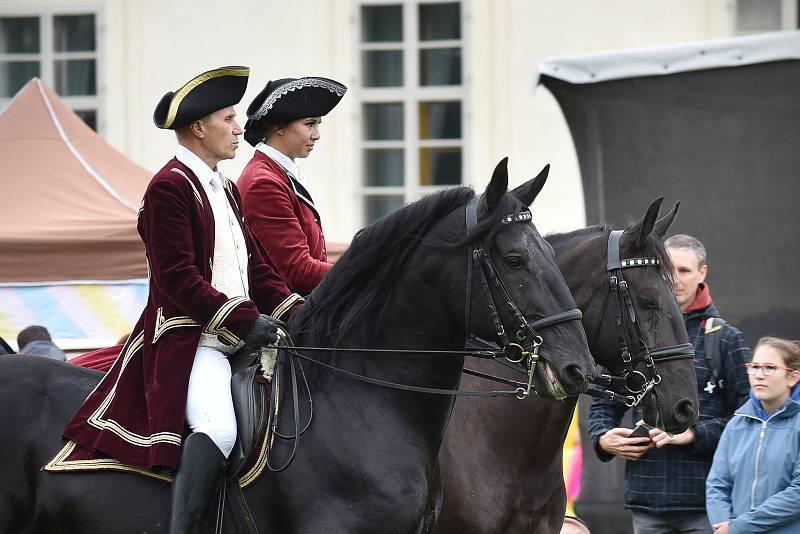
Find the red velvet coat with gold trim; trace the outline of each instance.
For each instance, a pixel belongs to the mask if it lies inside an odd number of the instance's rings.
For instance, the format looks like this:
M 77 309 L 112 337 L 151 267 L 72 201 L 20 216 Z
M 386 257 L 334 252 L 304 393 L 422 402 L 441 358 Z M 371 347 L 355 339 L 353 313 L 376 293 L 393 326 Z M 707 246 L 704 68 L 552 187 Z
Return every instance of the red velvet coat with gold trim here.
M 245 219 L 288 286 L 303 294 L 309 294 L 333 265 L 327 261 L 326 249 L 319 216 L 308 193 L 301 184 L 288 175 L 279 164 L 260 151 L 256 152 L 243 171 L 237 184 L 242 196 Z
M 191 170 L 173 158 L 152 179 L 146 191 L 139 213 L 138 230 L 145 244 L 149 270 L 149 292 L 147 304 L 132 333 L 112 367 L 66 427 L 62 434 L 86 449 L 107 455 L 127 464 L 146 468 L 177 465 L 184 422 L 189 377 L 201 333 L 213 334 L 223 347 L 234 348 L 243 343 L 242 339 L 260 313 L 286 318 L 301 298 L 289 290 L 270 264 L 266 263 L 253 236 L 245 226 L 241 215 L 239 194 L 232 182 L 226 181 L 225 189 L 230 203 L 238 217 L 248 246 L 250 295 L 252 300 L 241 297 L 229 298 L 211 286 L 214 250 L 214 217 L 210 203 L 200 182 Z

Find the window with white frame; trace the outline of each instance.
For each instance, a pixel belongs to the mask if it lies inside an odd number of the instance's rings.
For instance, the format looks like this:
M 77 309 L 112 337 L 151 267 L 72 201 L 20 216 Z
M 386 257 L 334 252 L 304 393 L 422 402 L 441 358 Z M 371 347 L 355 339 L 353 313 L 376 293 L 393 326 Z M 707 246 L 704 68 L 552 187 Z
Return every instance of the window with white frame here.
M 800 25 L 798 19 L 799 10 L 798 6 L 799 0 L 737 0 L 735 22 L 737 35 L 797 29 Z
M 368 223 L 440 187 L 462 183 L 464 139 L 463 128 L 464 98 L 462 59 L 463 44 L 462 25 L 462 3 L 424 0 L 380 1 L 359 1 L 360 111 L 362 127 L 359 144 L 364 222 Z
M 75 12 L 76 13 L 24 14 L 0 14 L 0 109 L 4 108 L 15 94 L 33 77 L 39 77 L 48 85 L 93 129 L 97 131 L 99 104 L 97 85 L 97 65 L 98 61 L 96 17 L 95 13 Z

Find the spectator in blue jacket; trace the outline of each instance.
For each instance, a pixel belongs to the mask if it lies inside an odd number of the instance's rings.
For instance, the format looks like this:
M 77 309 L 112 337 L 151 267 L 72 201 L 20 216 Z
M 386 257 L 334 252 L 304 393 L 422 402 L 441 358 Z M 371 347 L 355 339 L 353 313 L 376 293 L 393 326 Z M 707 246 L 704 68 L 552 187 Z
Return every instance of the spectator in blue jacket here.
M 749 401 L 739 408 L 726 427 L 714 457 L 707 483 L 707 510 L 715 534 L 751 534 L 760 533 L 787 534 L 800 532 L 800 420 L 800 405 L 797 400 L 800 395 L 800 343 L 779 338 L 765 337 L 758 342 L 748 371 L 751 388 Z
M 619 427 L 627 408 L 601 398 L 594 402 L 589 413 L 590 436 L 601 461 L 609 461 L 617 456 L 626 460 L 624 495 L 625 506 L 632 511 L 634 532 L 638 534 L 711 534 L 712 528 L 706 515 L 705 484 L 717 443 L 726 423 L 733 413 L 747 398 L 749 388 L 745 365 L 752 357 L 742 333 L 728 322 L 723 325 L 718 341 L 721 381 L 712 381 L 712 365 L 706 357 L 705 328 L 707 319 L 720 316 L 713 304 L 705 278 L 708 271 L 706 249 L 700 241 L 688 235 L 676 235 L 665 242 L 674 270 L 673 282 L 675 295 L 683 314 L 686 327 L 695 352 L 695 368 L 700 404 L 700 419 L 682 434 L 670 435 L 656 428 L 651 429 L 648 437 L 629 437 L 633 429 Z M 640 421 L 642 412 L 634 407 L 633 420 Z

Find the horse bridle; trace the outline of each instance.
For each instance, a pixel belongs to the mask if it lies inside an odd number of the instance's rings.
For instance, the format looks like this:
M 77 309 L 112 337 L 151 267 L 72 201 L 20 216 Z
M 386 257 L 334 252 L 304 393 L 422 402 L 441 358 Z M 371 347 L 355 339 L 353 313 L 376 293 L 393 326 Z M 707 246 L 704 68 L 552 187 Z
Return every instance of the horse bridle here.
M 659 265 L 659 258 L 642 258 L 620 259 L 620 240 L 624 231 L 616 230 L 611 232 L 608 238 L 607 259 L 608 287 L 603 300 L 601 311 L 591 339 L 591 347 L 595 346 L 610 295 L 615 305 L 615 325 L 624 368 L 622 376 L 607 374 L 599 374 L 586 394 L 622 403 L 629 407 L 637 406 L 648 392 L 662 380 L 655 363 L 695 357 L 692 343 L 686 343 L 650 349 L 643 334 L 640 320 L 638 320 L 628 284 L 623 275 L 623 269 Z M 638 340 L 640 350 L 633 356 L 628 346 L 626 332 L 634 339 Z M 644 371 L 637 370 L 637 366 L 644 362 Z
M 528 381 L 521 398 L 527 397 L 533 388 L 533 378 L 536 365 L 539 359 L 538 351 L 544 340 L 537 330 L 569 321 L 582 319 L 582 312 L 575 308 L 530 322 L 525 317 L 500 276 L 490 256 L 486 251 L 481 239 L 477 237 L 468 248 L 469 253 L 465 301 L 465 329 L 469 337 L 472 281 L 473 266 L 480 276 L 481 286 L 488 302 L 488 313 L 498 338 L 501 343 L 505 359 L 514 364 L 525 362 Z M 466 230 L 468 237 L 477 225 L 477 212 L 481 197 L 476 194 L 467 205 L 465 210 Z M 502 299 L 502 303 L 509 309 L 513 324 L 510 336 L 502 321 L 492 289 L 498 292 Z M 503 216 L 500 220 L 502 226 L 517 223 L 526 223 L 532 220 L 531 211 L 525 210 Z M 465 369 L 472 374 L 482 375 Z

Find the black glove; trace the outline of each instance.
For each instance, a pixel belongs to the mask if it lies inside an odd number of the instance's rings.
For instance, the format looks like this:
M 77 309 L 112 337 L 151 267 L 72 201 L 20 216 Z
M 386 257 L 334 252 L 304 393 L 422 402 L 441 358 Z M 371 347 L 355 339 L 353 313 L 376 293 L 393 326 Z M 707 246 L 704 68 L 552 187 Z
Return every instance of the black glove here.
M 251 328 L 245 336 L 245 346 L 248 350 L 253 351 L 260 350 L 263 346 L 276 343 L 278 339 L 277 328 L 286 329 L 286 325 L 281 321 L 265 314 L 261 314 L 256 320 Z

